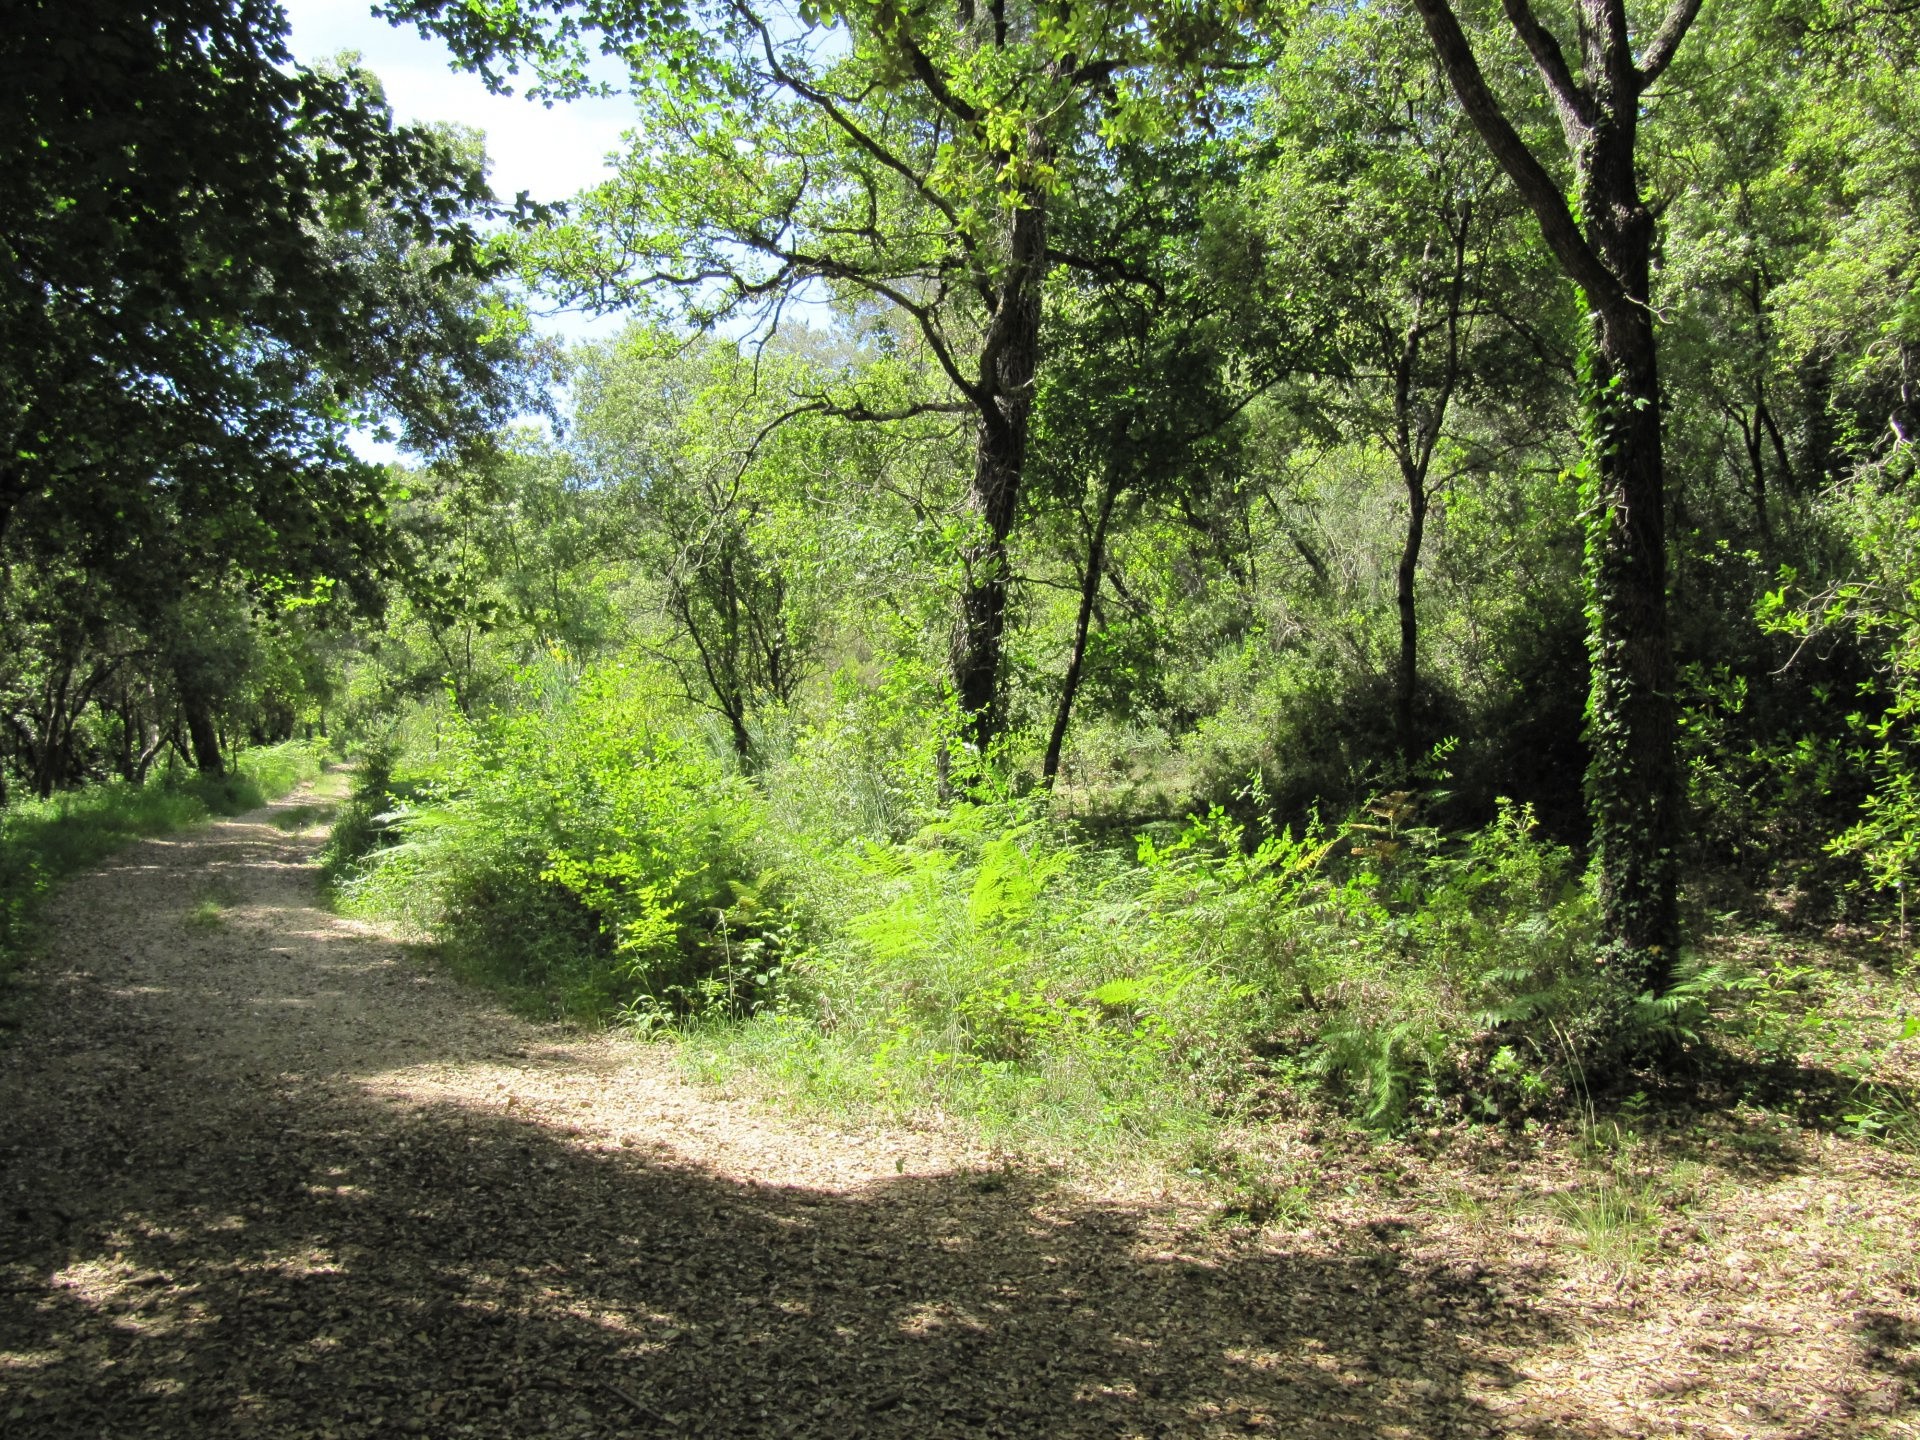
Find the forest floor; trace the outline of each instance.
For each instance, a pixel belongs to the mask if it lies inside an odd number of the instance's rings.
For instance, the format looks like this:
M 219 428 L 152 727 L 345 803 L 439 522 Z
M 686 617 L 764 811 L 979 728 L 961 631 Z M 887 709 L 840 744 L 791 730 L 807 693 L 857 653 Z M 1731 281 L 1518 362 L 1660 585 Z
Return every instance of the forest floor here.
M 529 1025 L 375 930 L 325 909 L 315 867 L 334 778 L 242 818 L 136 846 L 55 898 L 22 1029 L 0 1049 L 0 1430 L 11 1440 L 48 1436 L 1223 1436 L 1847 1436 L 1920 1434 L 1920 1163 L 1882 1148 L 1741 1111 L 1603 1157 L 1548 1138 L 1461 1131 L 1390 1143 L 1298 1136 L 1307 1182 L 1227 1203 L 1119 1179 L 1102 1185 L 972 1151 L 952 1134 L 828 1126 L 688 1086 L 668 1047 Z

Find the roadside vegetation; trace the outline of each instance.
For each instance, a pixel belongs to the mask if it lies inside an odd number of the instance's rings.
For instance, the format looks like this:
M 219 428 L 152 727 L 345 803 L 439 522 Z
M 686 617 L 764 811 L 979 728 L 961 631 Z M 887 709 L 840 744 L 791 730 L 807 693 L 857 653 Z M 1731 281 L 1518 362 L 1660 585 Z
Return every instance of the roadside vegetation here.
M 915 1411 L 914 1374 L 1046 1400 L 1042 1432 L 1410 1432 L 1910 1436 L 1920 1389 L 1920 10 L 1906 0 L 1369 0 L 959 0 L 385 0 L 376 8 L 491 84 L 555 104 L 617 89 L 633 114 L 603 183 L 557 207 L 491 194 L 484 136 L 424 123 L 355 56 L 297 64 L 276 0 L 61 0 L 0 30 L 0 967 L 26 955 L 47 889 L 129 840 L 251 806 L 339 755 L 354 768 L 339 809 L 286 804 L 259 868 L 177 853 L 65 942 L 17 1080 L 18 1234 L 11 1372 L 62 1434 L 177 1403 L 214 1427 L 196 1345 L 231 1375 L 232 1424 L 259 1434 L 277 1386 L 288 1432 L 567 1428 L 986 1429 L 991 1406 Z M 357 924 L 281 945 L 314 855 L 337 904 L 540 1019 L 616 1032 L 551 1065 L 513 1017 L 395 982 L 404 959 Z M 943 1153 L 937 1175 L 864 1140 L 892 1121 Z M 618 320 L 577 345 L 541 333 L 555 306 Z M 686 1093 L 655 1060 L 805 1124 Z

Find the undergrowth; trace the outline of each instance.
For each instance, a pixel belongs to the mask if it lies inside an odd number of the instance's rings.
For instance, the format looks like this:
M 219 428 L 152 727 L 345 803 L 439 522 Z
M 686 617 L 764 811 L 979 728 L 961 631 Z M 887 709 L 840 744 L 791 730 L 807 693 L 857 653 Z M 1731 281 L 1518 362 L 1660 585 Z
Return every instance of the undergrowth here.
M 1595 912 L 1588 877 L 1570 852 L 1544 838 L 1525 807 L 1508 805 L 1482 830 L 1449 835 L 1422 823 L 1420 795 L 1389 793 L 1342 822 L 1286 829 L 1219 810 L 1145 829 L 1125 846 L 1056 817 L 1044 794 L 1019 794 L 982 767 L 962 778 L 971 799 L 946 805 L 919 784 L 927 732 L 901 733 L 857 702 L 793 730 L 759 772 L 749 777 L 655 672 L 642 665 L 601 668 L 574 682 L 550 670 L 525 673 L 512 709 L 471 720 L 445 707 L 366 759 L 328 856 L 343 905 L 411 922 L 462 970 L 545 1014 L 615 1021 L 678 1039 L 690 1064 L 709 1077 L 743 1076 L 801 1102 L 903 1116 L 926 1112 L 962 1116 L 988 1139 L 1055 1152 L 1193 1154 L 1224 1127 L 1303 1107 L 1334 1108 L 1373 1130 L 1564 1110 L 1574 1082 L 1652 1048 L 1694 1046 L 1740 975 L 1694 964 L 1679 991 L 1659 1002 L 1623 997 L 1594 959 Z M 1256 786 L 1240 812 L 1267 811 Z
M 1562 1085 L 1567 1044 L 1596 1045 L 1600 981 L 1587 959 L 1593 911 L 1567 854 L 1539 839 L 1526 812 L 1510 808 L 1488 831 L 1456 840 L 1376 820 L 1254 835 L 1218 809 L 1163 837 L 1142 835 L 1132 853 L 1090 844 L 1029 799 L 962 805 L 903 840 L 844 843 L 806 867 L 795 896 L 803 912 L 823 918 L 776 1004 L 744 1018 L 699 1026 L 692 1049 L 710 1073 L 745 1064 L 798 1092 L 866 1099 L 897 1111 L 959 1111 L 1007 1143 L 1170 1153 L 1223 1124 L 1309 1101 L 1334 1103 L 1367 1126 L 1391 1130 L 1417 1119 L 1488 1118 L 1545 1104 Z
M 432 935 L 457 968 L 553 1014 L 583 1018 L 623 1011 L 642 1023 L 719 1008 L 751 1007 L 771 985 L 781 942 L 777 878 L 759 869 L 755 857 L 759 809 L 750 784 L 727 769 L 699 738 L 671 725 L 665 701 L 625 672 L 611 669 L 576 687 L 557 684 L 528 690 L 525 709 L 469 723 L 454 715 L 436 735 L 431 757 L 414 757 L 411 770 L 380 753 L 370 757 L 342 814 L 326 862 L 346 906 L 405 919 Z

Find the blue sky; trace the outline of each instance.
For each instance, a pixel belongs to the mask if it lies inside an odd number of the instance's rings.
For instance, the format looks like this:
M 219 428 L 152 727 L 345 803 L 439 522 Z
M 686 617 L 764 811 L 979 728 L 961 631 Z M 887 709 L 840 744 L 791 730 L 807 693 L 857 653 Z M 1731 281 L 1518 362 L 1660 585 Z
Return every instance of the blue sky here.
M 596 183 L 606 174 L 605 156 L 618 149 L 631 112 L 625 99 L 579 101 L 549 108 L 522 98 L 491 95 L 479 77 L 454 71 L 446 48 L 439 41 L 422 39 L 412 27 L 397 28 L 373 15 L 370 0 L 281 0 L 291 22 L 291 46 L 297 59 L 310 63 L 349 50 L 360 52 L 364 64 L 380 77 L 400 121 L 454 121 L 485 132 L 493 190 L 506 200 L 523 190 L 539 201 L 562 200 Z M 608 338 L 619 331 L 621 319 L 562 312 L 540 315 L 539 328 L 572 340 Z M 404 458 L 398 449 L 361 432 L 353 438 L 353 448 L 366 459 L 384 463 Z
M 291 23 L 291 46 L 297 59 L 311 63 L 349 50 L 360 52 L 362 63 L 380 77 L 396 116 L 403 122 L 452 121 L 485 133 L 493 190 L 505 200 L 524 190 L 536 201 L 564 200 L 595 184 L 609 173 L 605 157 L 620 149 L 633 112 L 626 98 L 577 101 L 548 107 L 516 96 L 491 95 L 478 77 L 453 70 L 447 49 L 437 40 L 422 39 L 413 27 L 395 27 L 372 14 L 372 0 L 281 0 Z M 620 316 L 593 317 L 574 312 L 541 313 L 536 303 L 536 324 L 568 340 L 607 339 L 617 334 L 624 323 Z M 830 326 L 833 318 L 819 302 L 790 304 L 785 323 Z M 385 462 L 401 457 L 396 449 L 361 434 L 354 447 L 367 458 Z M 721 333 L 751 328 L 742 320 Z

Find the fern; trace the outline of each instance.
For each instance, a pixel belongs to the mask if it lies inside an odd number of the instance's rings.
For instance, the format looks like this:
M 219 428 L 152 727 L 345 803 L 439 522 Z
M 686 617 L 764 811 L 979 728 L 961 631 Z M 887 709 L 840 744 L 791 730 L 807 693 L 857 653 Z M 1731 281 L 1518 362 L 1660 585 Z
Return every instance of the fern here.
M 1635 997 L 1630 1010 L 1630 1039 L 1647 1048 L 1669 1047 L 1678 1042 L 1698 1044 L 1708 1023 L 1731 996 L 1764 988 L 1764 981 L 1740 967 L 1723 962 L 1711 963 L 1696 960 L 1683 966 L 1674 984 L 1659 996 L 1647 991 Z

